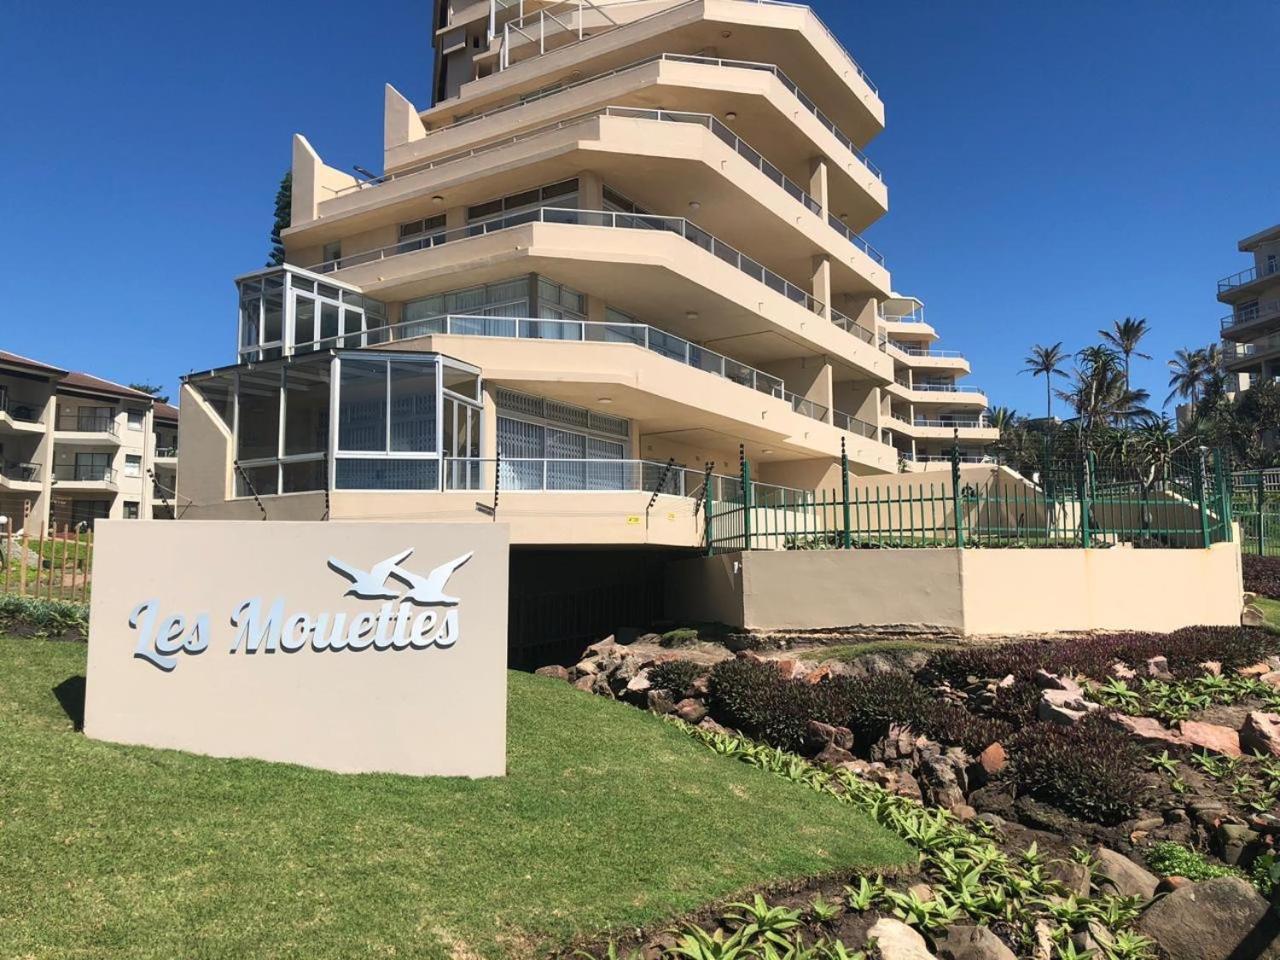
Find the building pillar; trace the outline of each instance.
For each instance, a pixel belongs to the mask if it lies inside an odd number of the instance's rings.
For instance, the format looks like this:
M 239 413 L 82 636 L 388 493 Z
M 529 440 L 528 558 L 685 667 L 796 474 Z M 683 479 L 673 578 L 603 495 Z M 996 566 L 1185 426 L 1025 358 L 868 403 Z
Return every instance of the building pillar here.
M 603 180 L 599 174 L 593 171 L 583 171 L 578 174 L 579 190 L 579 208 L 585 210 L 593 210 L 598 211 L 604 209 L 604 187 Z
M 154 478 L 154 467 L 156 446 L 154 430 L 154 404 L 146 410 L 144 418 L 144 438 L 141 468 L 142 487 L 139 505 L 139 519 L 151 519 L 153 515 L 152 507 Z
M 810 178 L 809 193 L 821 206 L 825 214 L 830 214 L 828 170 L 828 165 L 824 157 L 818 157 L 810 161 Z
M 480 441 L 480 455 L 482 459 L 481 482 L 482 489 L 493 490 L 497 481 L 497 407 L 495 389 L 486 383 L 483 390 L 480 423 L 481 434 Z
M 813 272 L 812 295 L 823 305 L 820 315 L 829 320 L 833 317 L 832 315 L 831 265 L 829 257 L 816 255 L 813 259 Z
M 36 447 L 35 458 L 40 465 L 40 476 L 41 490 L 37 498 L 31 515 L 36 526 L 42 531 L 49 529 L 52 515 L 52 494 L 55 451 L 54 452 L 57 409 L 57 397 L 51 386 L 51 392 L 45 404 L 42 419 L 45 429 L 44 435 Z

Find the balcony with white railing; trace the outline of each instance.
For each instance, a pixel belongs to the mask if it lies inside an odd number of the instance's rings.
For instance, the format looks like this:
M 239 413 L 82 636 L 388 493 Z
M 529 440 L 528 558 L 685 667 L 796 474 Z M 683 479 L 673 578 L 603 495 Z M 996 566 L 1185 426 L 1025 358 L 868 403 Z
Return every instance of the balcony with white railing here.
M 613 344 L 637 346 L 676 362 L 731 381 L 749 389 L 782 400 L 796 413 L 819 422 L 830 422 L 840 429 L 878 441 L 879 433 L 875 425 L 786 390 L 784 380 L 653 326 L 635 323 L 579 321 L 493 316 L 445 315 L 400 323 L 366 331 L 361 336 L 361 346 L 377 346 L 430 336 L 461 336 L 548 341 L 556 343 Z M 298 346 L 300 351 L 337 346 L 336 339 Z
M 1257 265 L 1218 280 L 1217 288 L 1219 294 L 1227 293 L 1241 287 L 1247 286 L 1257 281 L 1280 273 L 1280 261 L 1273 260 L 1266 262 L 1260 269 Z
M 552 133 L 604 118 L 632 119 L 658 123 L 700 126 L 709 132 L 842 238 L 880 266 L 885 264 L 883 255 L 860 235 L 823 207 L 806 189 L 785 174 L 759 151 L 746 142 L 723 122 L 710 114 L 613 105 L 608 105 L 471 149 L 392 172 L 382 177 L 362 181 L 334 192 L 335 197 L 343 197 L 462 161 L 480 156 Z
M 64 489 L 114 490 L 116 486 L 116 475 L 112 467 L 95 464 L 75 463 L 77 464 L 58 464 L 54 466 L 53 478 L 57 486 Z
M 101 443 L 112 444 L 119 443 L 118 428 L 115 416 L 72 410 L 63 410 L 58 412 L 56 420 L 56 439 L 61 442 L 76 443 Z
M 1280 298 L 1270 300 L 1252 302 L 1235 310 L 1232 314 L 1220 318 L 1220 329 L 1224 337 L 1248 336 L 1258 328 L 1267 326 L 1273 321 L 1280 322 Z

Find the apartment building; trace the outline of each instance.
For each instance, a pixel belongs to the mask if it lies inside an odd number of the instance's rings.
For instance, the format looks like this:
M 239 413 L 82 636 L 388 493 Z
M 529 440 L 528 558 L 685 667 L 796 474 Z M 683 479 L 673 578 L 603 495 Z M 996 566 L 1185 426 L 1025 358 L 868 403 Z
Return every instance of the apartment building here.
M 81 372 L 74 372 L 0 350 L 0 513 L 11 521 L 15 530 L 24 527 L 34 534 L 52 526 L 89 525 L 99 518 L 139 519 L 153 516 L 153 481 L 158 464 L 165 463 L 176 473 L 177 408 L 159 404 L 148 394 Z M 157 451 L 156 406 L 166 407 L 163 437 L 168 449 Z
M 1228 373 L 1235 376 L 1238 389 L 1247 389 L 1259 380 L 1280 378 L 1280 223 L 1239 241 L 1238 251 L 1252 255 L 1253 264 L 1248 268 L 1218 281 L 1217 296 L 1219 301 L 1230 306 L 1232 312 L 1220 320 L 1224 364 Z
M 742 455 L 768 490 L 813 491 L 838 487 L 843 455 L 856 476 L 885 475 L 927 466 L 957 446 L 974 461 L 997 436 L 984 419 L 987 397 L 962 382 L 970 367 L 962 355 L 934 349 L 938 336 L 916 299 L 896 293 L 887 263 L 862 234 L 889 209 L 885 178 L 864 150 L 885 125 L 880 92 L 820 18 L 806 6 L 750 0 L 436 1 L 434 104 L 421 110 L 390 86 L 385 92 L 383 175 L 359 178 L 325 162 L 301 135 L 293 143 L 292 226 L 283 233 L 286 264 L 236 277 L 238 316 L 234 363 L 186 378 L 180 404 L 185 445 L 176 485 L 188 517 L 505 519 L 517 546 L 698 546 L 700 500 L 732 495 Z

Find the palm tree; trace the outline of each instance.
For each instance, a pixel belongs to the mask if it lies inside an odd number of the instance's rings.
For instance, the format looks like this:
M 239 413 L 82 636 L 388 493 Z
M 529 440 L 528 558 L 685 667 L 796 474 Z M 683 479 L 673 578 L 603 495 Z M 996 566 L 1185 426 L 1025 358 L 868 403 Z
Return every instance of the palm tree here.
M 1170 373 L 1169 385 L 1172 389 L 1165 401 L 1166 405 L 1177 396 L 1189 400 L 1194 413 L 1202 391 L 1212 378 L 1216 367 L 1217 350 L 1216 345 L 1211 350 L 1182 348 L 1176 351 L 1174 358 L 1168 362 Z
M 1021 373 L 1030 373 L 1034 376 L 1046 376 L 1047 418 L 1052 419 L 1052 399 L 1053 395 L 1052 382 L 1053 376 L 1066 377 L 1067 375 L 1061 368 L 1067 358 L 1061 341 L 1051 346 L 1034 345 L 1030 354 L 1024 359 L 1025 366 Z
M 987 418 L 989 425 L 1003 433 L 1011 428 L 1017 420 L 1017 413 L 1012 407 L 998 406 L 990 409 L 987 413 Z
M 1126 388 L 1130 386 L 1130 374 L 1131 358 L 1135 356 L 1144 359 L 1152 359 L 1149 355 L 1138 351 L 1138 345 L 1149 331 L 1148 321 L 1144 318 L 1125 317 L 1122 321 L 1113 321 L 1113 329 L 1098 331 L 1104 342 L 1123 356 Z
M 1076 367 L 1071 376 L 1072 383 L 1069 388 L 1057 391 L 1060 398 L 1070 404 L 1079 419 L 1079 427 L 1082 434 L 1087 434 L 1099 428 L 1131 421 L 1148 413 L 1145 404 L 1150 400 L 1147 391 L 1130 389 L 1119 357 L 1116 352 L 1105 346 L 1098 345 L 1084 348 L 1076 354 Z

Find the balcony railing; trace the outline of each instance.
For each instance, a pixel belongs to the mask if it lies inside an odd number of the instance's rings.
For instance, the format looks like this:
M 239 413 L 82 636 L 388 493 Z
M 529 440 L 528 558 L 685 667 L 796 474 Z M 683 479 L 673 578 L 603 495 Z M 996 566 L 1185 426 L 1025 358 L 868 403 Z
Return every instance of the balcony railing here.
M 556 84 L 525 96 L 516 102 L 460 118 L 451 123 L 432 128 L 432 133 L 456 128 L 519 108 L 588 84 L 639 69 L 656 62 L 669 62 L 743 69 L 770 73 L 848 150 L 854 154 L 873 176 L 883 181 L 883 175 L 880 170 L 839 126 L 817 107 L 813 100 L 776 65 L 751 61 L 731 60 L 687 54 L 663 53 L 640 60 L 619 68 L 587 77 L 567 84 Z M 361 185 L 380 182 L 409 174 L 425 168 L 420 164 L 370 181 L 362 181 Z
M 851 433 L 881 442 L 880 430 L 874 425 L 851 415 L 838 411 L 833 412 L 833 422 L 836 427 Z
M 514 3 L 504 3 L 505 7 L 518 6 L 519 13 L 517 19 L 503 26 L 503 38 L 499 61 L 499 69 L 505 69 L 510 65 L 511 35 L 515 33 L 531 43 L 538 43 L 539 54 L 546 53 L 546 39 L 558 33 L 578 34 L 577 41 L 586 39 L 582 17 L 583 2 L 578 0 L 577 26 L 565 22 L 563 10 L 560 17 L 546 9 L 526 15 L 521 2 Z M 871 91 L 878 95 L 878 88 L 839 39 L 816 12 L 806 5 L 780 0 L 740 0 L 763 6 L 780 6 L 807 10 Z M 586 7 L 602 15 L 606 22 L 603 28 L 596 26 L 590 31 L 592 36 L 620 26 L 627 26 L 670 13 L 674 10 L 692 4 L 681 4 L 660 10 L 622 25 L 618 24 L 591 3 L 585 3 Z
M 0 476 L 9 481 L 27 483 L 40 480 L 41 467 L 40 463 L 24 462 L 2 462 L 0 466 Z
M 73 412 L 59 413 L 56 429 L 60 431 L 117 435 L 118 430 L 114 416 L 81 413 Z
M 906 378 L 896 377 L 895 382 L 907 389 L 919 392 L 937 392 L 983 394 L 984 390 L 977 386 L 948 383 L 911 383 Z
M 1221 329 L 1226 330 L 1235 326 L 1250 324 L 1258 320 L 1280 315 L 1280 299 L 1272 300 L 1253 303 L 1243 309 L 1239 309 L 1219 320 Z
M 700 472 L 671 467 L 659 461 L 607 459 L 502 458 L 498 459 L 450 458 L 444 460 L 444 490 L 475 490 L 492 488 L 496 473 L 497 485 L 503 492 L 659 492 L 677 496 L 691 496 L 702 484 L 703 476 Z
M 684 218 L 552 207 L 541 207 L 405 241 L 385 247 L 319 263 L 308 268 L 314 272 L 327 273 L 430 248 L 463 239 L 486 235 L 532 223 L 542 223 L 659 231 L 679 235 L 812 312 L 822 315 L 827 307 L 807 292 Z
M 1255 266 L 1224 278 L 1218 281 L 1218 292 L 1221 293 L 1253 282 L 1260 278 L 1273 275 L 1280 271 L 1280 262 L 1270 261 L 1265 264 L 1261 270 Z
M 876 334 L 859 325 L 853 320 L 834 308 L 831 308 L 831 317 L 833 324 L 869 344 L 875 345 L 877 341 Z M 885 339 L 880 337 L 879 349 L 884 351 L 886 343 Z
M 891 340 L 890 346 L 902 354 L 913 357 L 948 359 L 964 359 L 965 355 L 961 351 L 939 350 L 923 347 L 917 347 L 905 345 Z
M 371 185 L 409 175 L 480 155 L 551 132 L 603 117 L 615 117 L 668 123 L 691 124 L 705 128 L 817 217 L 822 218 L 824 214 L 823 206 L 804 189 L 733 132 L 727 125 L 712 115 L 700 113 L 610 105 L 573 117 L 542 126 L 514 136 L 442 158 L 402 171 L 344 188 L 334 195 L 339 195 Z M 833 229 L 879 264 L 884 265 L 883 255 L 832 213 L 826 219 Z
M 171 446 L 167 447 L 157 447 L 155 453 L 155 459 L 170 459 L 178 457 L 178 450 L 177 446 Z
M 1273 335 L 1257 341 L 1245 344 L 1228 343 L 1223 345 L 1223 354 L 1228 361 L 1242 360 L 1273 352 L 1280 351 L 1280 335 Z
M 99 482 L 112 483 L 116 480 L 114 472 L 110 467 L 93 464 L 67 464 L 54 466 L 54 479 L 65 482 Z
M 30 423 L 40 423 L 43 412 L 43 404 L 35 404 L 13 399 L 8 394 L 7 390 L 0 389 L 0 411 L 8 415 L 12 420 Z
M 815 420 L 827 422 L 827 406 L 787 391 L 783 380 L 665 331 L 643 324 L 464 315 L 445 315 L 403 322 L 366 331 L 362 335 L 362 344 L 368 346 L 433 335 L 471 336 L 568 342 L 632 344 L 705 372 L 727 379 L 761 393 L 784 400 L 793 411 Z M 836 410 L 832 415 L 836 426 L 870 437 L 879 437 L 873 426 Z M 332 339 L 309 344 L 300 344 L 299 348 L 333 346 Z

